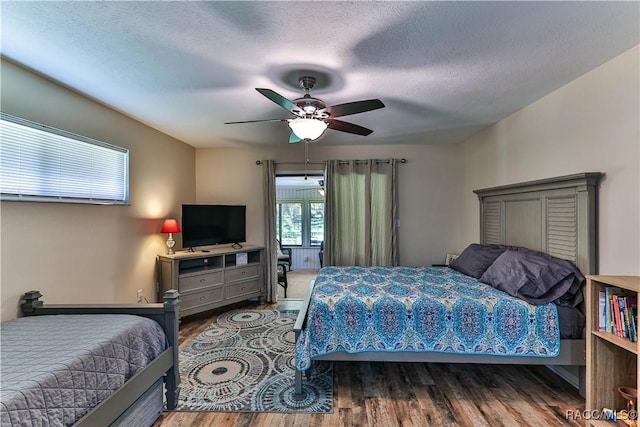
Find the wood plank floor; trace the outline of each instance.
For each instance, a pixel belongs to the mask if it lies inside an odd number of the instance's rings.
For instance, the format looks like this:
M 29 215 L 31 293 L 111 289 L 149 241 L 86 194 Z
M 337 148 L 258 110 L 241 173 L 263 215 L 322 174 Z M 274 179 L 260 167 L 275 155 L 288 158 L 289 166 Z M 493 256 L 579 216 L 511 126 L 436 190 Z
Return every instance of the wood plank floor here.
M 461 426 L 584 426 L 584 421 L 566 420 L 567 410 L 584 410 L 585 400 L 566 382 L 543 366 L 497 365 L 435 364 L 416 363 L 334 362 L 334 411 L 330 414 L 227 413 L 207 412 L 166 412 L 154 423 L 153 427 L 318 426 Z M 183 319 L 180 328 L 181 347 L 217 317 L 211 313 L 206 317 Z M 274 309 L 274 305 L 245 304 L 233 308 L 255 308 Z

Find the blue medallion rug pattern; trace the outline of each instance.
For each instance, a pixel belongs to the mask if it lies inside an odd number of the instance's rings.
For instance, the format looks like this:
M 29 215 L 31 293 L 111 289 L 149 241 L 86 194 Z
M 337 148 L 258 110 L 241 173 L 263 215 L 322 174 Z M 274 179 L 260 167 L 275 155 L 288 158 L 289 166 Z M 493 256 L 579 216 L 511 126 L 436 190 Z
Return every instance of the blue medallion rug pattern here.
M 299 397 L 294 396 L 295 348 L 293 327 L 297 313 L 293 311 L 281 312 L 274 310 L 232 310 L 218 316 L 216 323 L 212 323 L 180 352 L 180 365 L 181 385 L 180 398 L 176 410 L 183 411 L 328 413 L 333 411 L 333 385 L 332 364 L 328 362 L 314 362 L 310 376 L 305 372 L 303 394 Z

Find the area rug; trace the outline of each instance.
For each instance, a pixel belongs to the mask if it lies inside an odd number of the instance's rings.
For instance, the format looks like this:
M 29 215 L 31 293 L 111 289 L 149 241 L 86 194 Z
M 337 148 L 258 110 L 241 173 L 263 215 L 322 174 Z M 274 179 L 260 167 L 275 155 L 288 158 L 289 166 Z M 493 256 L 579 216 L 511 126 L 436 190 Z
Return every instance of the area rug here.
M 293 311 L 283 312 L 276 310 L 233 310 L 222 314 L 180 352 L 180 362 L 181 388 L 177 411 L 183 411 L 327 413 L 333 410 L 333 385 L 332 364 L 328 362 L 316 362 L 303 382 L 303 394 L 299 397 L 295 396 L 294 380 L 295 366 L 294 336 L 293 327 L 297 313 Z

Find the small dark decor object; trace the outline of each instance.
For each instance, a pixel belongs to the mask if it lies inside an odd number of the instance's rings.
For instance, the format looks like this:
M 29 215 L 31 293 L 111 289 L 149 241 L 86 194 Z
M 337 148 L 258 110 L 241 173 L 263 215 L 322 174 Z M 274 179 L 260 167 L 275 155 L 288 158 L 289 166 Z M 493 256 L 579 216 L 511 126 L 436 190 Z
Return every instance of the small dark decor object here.
M 626 408 L 628 412 L 634 411 L 636 407 L 637 397 L 637 389 L 630 387 L 618 387 L 618 391 L 621 395 L 627 402 Z

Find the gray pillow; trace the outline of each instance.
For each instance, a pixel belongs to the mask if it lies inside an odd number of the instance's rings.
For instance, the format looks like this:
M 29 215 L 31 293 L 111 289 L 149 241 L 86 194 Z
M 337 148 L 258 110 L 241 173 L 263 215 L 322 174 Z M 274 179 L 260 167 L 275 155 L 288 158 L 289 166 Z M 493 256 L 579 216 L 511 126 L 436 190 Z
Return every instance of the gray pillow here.
M 562 301 L 560 305 L 569 306 L 576 306 L 582 299 L 582 295 L 578 291 L 584 277 L 572 263 L 543 253 L 523 248 L 515 248 L 504 251 L 484 273 L 481 277 L 481 281 L 505 292 L 535 305 L 539 305 L 551 302 Z
M 508 247 L 501 245 L 493 245 L 471 244 L 456 258 L 450 262 L 449 267 L 469 276 L 479 279 L 492 264 Z

